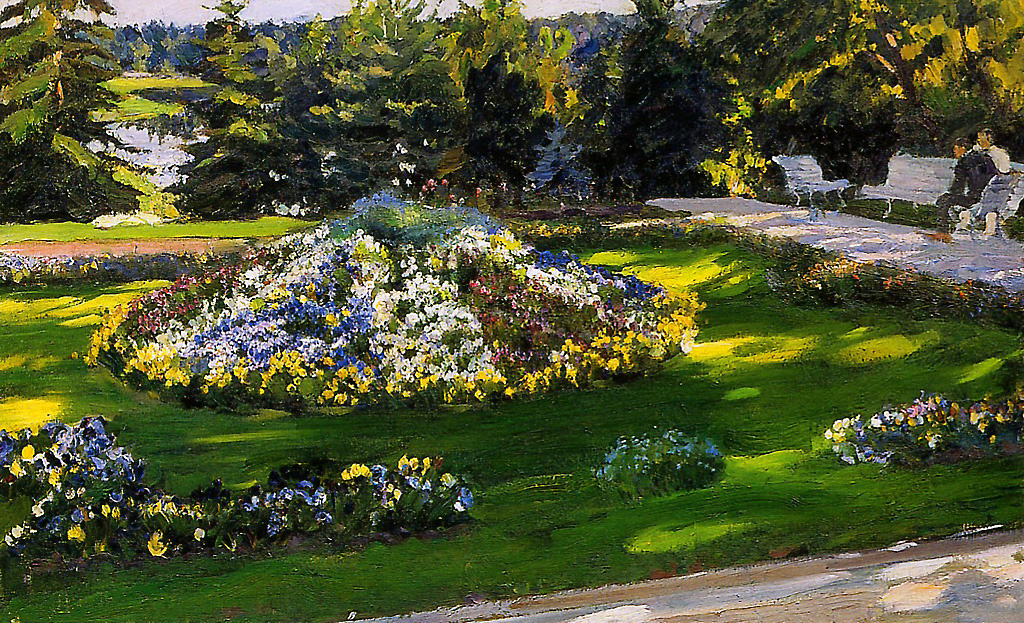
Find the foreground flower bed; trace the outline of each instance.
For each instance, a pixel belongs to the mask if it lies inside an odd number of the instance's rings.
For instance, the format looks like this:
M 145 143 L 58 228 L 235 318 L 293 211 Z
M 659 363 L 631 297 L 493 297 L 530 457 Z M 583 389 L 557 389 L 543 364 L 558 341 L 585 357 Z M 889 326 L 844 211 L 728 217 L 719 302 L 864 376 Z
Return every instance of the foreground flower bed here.
M 146 484 L 144 463 L 115 441 L 100 418 L 87 418 L 76 425 L 48 424 L 36 435 L 27 430 L 15 436 L 0 430 L 0 501 L 27 499 L 31 501 L 31 518 L 7 531 L 0 542 L 0 568 L 11 569 L 11 560 L 34 560 L 58 554 L 68 560 L 106 554 L 130 557 L 137 554 L 164 557 L 184 553 L 256 547 L 285 542 L 296 536 L 342 540 L 381 531 L 425 531 L 466 521 L 474 496 L 461 480 L 443 470 L 440 458 L 402 458 L 394 469 L 379 465 L 354 464 L 341 470 L 327 467 L 314 471 L 297 467 L 273 473 L 266 485 L 235 493 L 223 488 L 219 482 L 186 498 L 170 496 Z
M 132 383 L 157 387 L 185 401 L 236 407 L 240 403 L 291 408 L 385 402 L 461 403 L 534 394 L 561 387 L 584 387 L 598 380 L 634 376 L 655 369 L 659 363 L 690 348 L 696 333 L 694 317 L 700 306 L 694 295 L 677 296 L 633 278 L 583 264 L 567 253 L 539 252 L 517 240 L 512 233 L 483 222 L 453 228 L 447 212 L 436 213 L 420 206 L 387 204 L 386 209 L 401 213 L 386 228 L 376 219 L 329 223 L 268 245 L 243 261 L 203 275 L 186 277 L 109 314 L 93 337 L 87 361 L 104 364 Z M 437 221 L 435 236 L 418 224 Z M 425 213 L 412 219 L 406 210 Z
M 883 410 L 865 421 L 859 416 L 837 420 L 824 434 L 838 456 L 847 463 L 869 462 L 882 464 L 895 463 L 902 464 L 939 459 L 950 460 L 1002 453 L 1013 453 L 1021 451 L 1024 426 L 1024 393 L 1006 399 L 962 404 L 934 394 L 923 395 L 909 404 Z

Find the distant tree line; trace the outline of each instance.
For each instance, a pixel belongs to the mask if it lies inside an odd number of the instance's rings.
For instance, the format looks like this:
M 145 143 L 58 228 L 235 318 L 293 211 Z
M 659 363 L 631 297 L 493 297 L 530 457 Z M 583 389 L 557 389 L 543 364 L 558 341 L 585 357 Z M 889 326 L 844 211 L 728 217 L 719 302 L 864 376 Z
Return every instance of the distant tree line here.
M 0 38 L 0 219 L 83 218 L 131 204 L 134 191 L 121 185 L 127 165 L 97 148 L 113 142 L 91 112 L 117 103 L 99 83 L 125 70 L 196 75 L 217 86 L 210 97 L 189 104 L 189 114 L 207 139 L 194 144 L 186 181 L 174 190 L 184 211 L 206 218 L 230 218 L 272 212 L 319 214 L 383 189 L 399 195 L 452 195 L 499 209 L 518 205 L 529 192 L 568 200 L 633 201 L 659 196 L 758 194 L 770 181 L 772 154 L 809 153 L 818 158 L 828 174 L 868 184 L 885 178 L 887 159 L 900 150 L 926 155 L 945 153 L 953 139 L 989 125 L 1013 156 L 1024 152 L 1024 15 L 1018 0 L 736 0 L 679 12 L 670 0 L 637 0 L 635 16 L 569 15 L 553 20 L 527 20 L 517 0 L 489 0 L 439 20 L 414 0 L 363 0 L 342 18 L 283 25 L 246 23 L 244 1 L 226 0 L 216 7 L 219 17 L 200 27 L 149 26 L 112 29 L 78 19 L 84 12 L 109 13 L 105 0 L 25 0 L 3 9 Z

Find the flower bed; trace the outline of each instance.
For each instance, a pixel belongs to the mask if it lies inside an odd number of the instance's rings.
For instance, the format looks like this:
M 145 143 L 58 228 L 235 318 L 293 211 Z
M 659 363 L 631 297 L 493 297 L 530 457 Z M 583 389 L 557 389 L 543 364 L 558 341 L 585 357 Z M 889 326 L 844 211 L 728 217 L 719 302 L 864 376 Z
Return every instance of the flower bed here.
M 350 221 L 328 223 L 269 245 L 241 262 L 198 276 L 188 277 L 110 313 L 93 337 L 87 361 L 101 362 L 133 383 L 160 387 L 182 400 L 235 407 L 242 403 L 295 409 L 386 402 L 460 403 L 528 395 L 563 387 L 584 387 L 598 380 L 643 374 L 691 346 L 696 332 L 694 317 L 700 306 L 694 295 L 677 296 L 633 278 L 583 264 L 567 253 L 538 252 L 470 209 L 438 210 L 377 198 Z
M 31 499 L 31 518 L 7 531 L 0 544 L 0 562 L 45 558 L 57 553 L 69 559 L 107 553 L 125 556 L 147 553 L 160 557 L 189 552 L 252 547 L 284 542 L 297 535 L 341 539 L 377 531 L 424 531 L 465 521 L 474 498 L 462 480 L 442 470 L 441 459 L 403 457 L 394 470 L 381 465 L 354 464 L 342 470 L 328 467 L 313 471 L 296 467 L 272 474 L 268 483 L 236 494 L 222 487 L 219 482 L 186 498 L 170 496 L 146 485 L 144 463 L 115 441 L 100 418 L 86 418 L 76 425 L 48 424 L 35 436 L 28 430 L 14 436 L 0 430 L 0 500 Z
M 662 434 L 619 439 L 613 449 L 606 454 L 600 467 L 595 470 L 595 476 L 601 486 L 615 490 L 625 498 L 635 500 L 650 496 L 664 495 L 676 491 L 693 489 L 707 486 L 717 477 L 724 465 L 721 453 L 711 441 L 686 437 L 680 431 L 670 430 Z
M 949 460 L 1001 453 L 1013 453 L 1021 450 L 1024 427 L 1024 392 L 1007 399 L 961 404 L 938 395 L 924 395 L 909 404 L 883 410 L 865 421 L 859 416 L 837 420 L 824 434 L 836 453 L 846 463 L 868 462 L 881 464 L 896 463 L 904 464 L 922 461 Z
M 110 255 L 83 257 L 38 257 L 0 251 L 0 285 L 56 283 L 84 279 L 100 282 L 121 283 L 142 280 L 174 280 L 203 268 L 208 268 L 212 263 L 226 260 L 224 256 L 186 253 L 182 254 L 167 253 L 119 256 Z

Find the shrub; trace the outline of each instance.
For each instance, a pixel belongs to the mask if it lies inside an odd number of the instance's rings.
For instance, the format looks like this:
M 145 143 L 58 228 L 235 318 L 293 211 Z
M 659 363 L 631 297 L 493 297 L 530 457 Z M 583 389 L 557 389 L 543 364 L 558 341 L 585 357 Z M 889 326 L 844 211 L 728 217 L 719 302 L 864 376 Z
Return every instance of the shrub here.
M 628 438 L 623 436 L 606 455 L 600 467 L 594 472 L 600 486 L 616 491 L 625 498 L 633 500 L 708 486 L 718 475 L 724 467 L 722 455 L 711 441 L 688 437 L 676 430 L 669 430 L 659 436 L 655 434 Z

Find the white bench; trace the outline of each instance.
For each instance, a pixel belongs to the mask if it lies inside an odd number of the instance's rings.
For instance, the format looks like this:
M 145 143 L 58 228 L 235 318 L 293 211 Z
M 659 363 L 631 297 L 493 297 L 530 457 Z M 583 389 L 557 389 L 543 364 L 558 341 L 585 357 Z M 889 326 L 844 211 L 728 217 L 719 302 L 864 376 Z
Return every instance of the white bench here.
M 890 158 L 888 175 L 884 184 L 877 186 L 863 186 L 858 194 L 858 198 L 886 200 L 888 208 L 883 218 L 887 218 L 891 212 L 893 200 L 902 200 L 918 205 L 934 205 L 940 196 L 948 191 L 953 181 L 956 160 L 951 158 L 927 158 L 904 155 L 897 155 Z
M 771 159 L 782 168 L 785 174 L 787 190 L 796 198 L 796 206 L 800 206 L 801 195 L 807 195 L 812 218 L 816 216 L 817 208 L 814 202 L 816 193 L 839 192 L 849 187 L 850 183 L 844 179 L 830 181 L 824 179 L 821 167 L 813 156 L 787 156 L 777 155 Z

